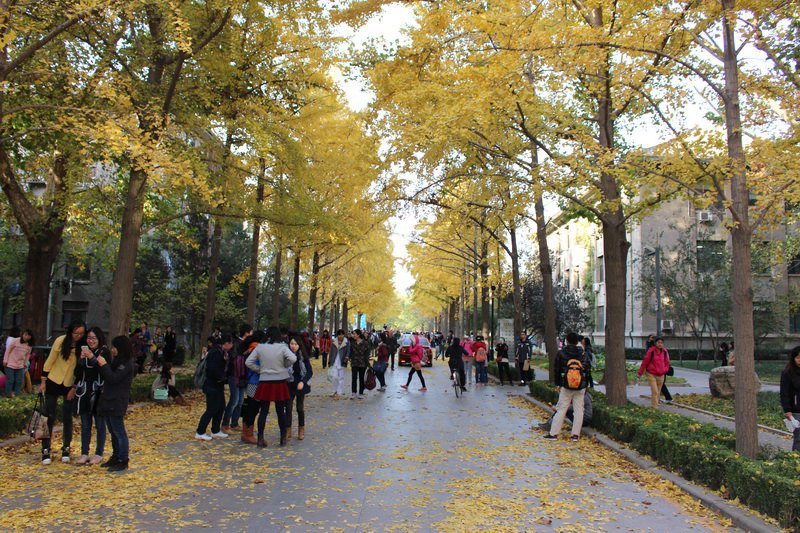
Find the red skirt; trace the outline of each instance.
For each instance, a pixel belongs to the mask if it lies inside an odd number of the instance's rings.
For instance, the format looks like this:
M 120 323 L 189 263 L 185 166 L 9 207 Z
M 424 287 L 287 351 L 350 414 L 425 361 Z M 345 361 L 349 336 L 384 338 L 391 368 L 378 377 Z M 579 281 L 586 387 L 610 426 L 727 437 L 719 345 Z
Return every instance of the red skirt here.
M 254 398 L 260 401 L 284 401 L 290 399 L 288 384 L 286 381 L 268 381 L 259 383 L 255 393 Z

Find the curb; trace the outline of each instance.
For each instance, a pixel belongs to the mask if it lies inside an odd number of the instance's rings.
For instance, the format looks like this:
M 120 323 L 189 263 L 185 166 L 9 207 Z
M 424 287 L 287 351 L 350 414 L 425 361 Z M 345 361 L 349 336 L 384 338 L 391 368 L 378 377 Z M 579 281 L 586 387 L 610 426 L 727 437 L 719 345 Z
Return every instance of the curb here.
M 673 483 L 684 492 L 696 499 L 705 507 L 731 520 L 736 527 L 748 532 L 759 533 L 774 533 L 781 530 L 762 519 L 740 508 L 730 504 L 719 496 L 700 486 L 690 482 L 679 476 L 662 468 L 652 461 L 643 457 L 633 450 L 620 444 L 594 429 L 584 428 L 581 433 L 597 440 L 606 447 L 618 453 L 637 466 Z M 524 399 L 530 403 L 547 411 L 551 411 L 552 407 L 528 395 L 521 395 Z

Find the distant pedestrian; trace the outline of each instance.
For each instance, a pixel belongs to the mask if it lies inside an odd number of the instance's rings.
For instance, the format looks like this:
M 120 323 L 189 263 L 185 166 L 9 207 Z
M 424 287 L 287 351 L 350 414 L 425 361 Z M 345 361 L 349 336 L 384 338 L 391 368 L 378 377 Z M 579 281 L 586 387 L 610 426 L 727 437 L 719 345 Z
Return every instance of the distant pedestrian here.
M 589 361 L 584 351 L 578 345 L 578 335 L 570 331 L 566 336 L 566 345 L 558 351 L 555 363 L 555 381 L 559 394 L 556 410 L 549 433 L 544 438 L 553 439 L 558 437 L 568 410 L 571 404 L 574 416 L 572 427 L 572 440 L 579 440 L 583 423 L 585 394 L 588 383 L 586 372 L 589 367 Z
M 264 437 L 264 433 L 270 405 L 274 404 L 280 435 L 280 446 L 286 446 L 286 404 L 290 397 L 288 382 L 291 378 L 290 370 L 297 357 L 283 341 L 283 335 L 278 327 L 270 327 L 267 331 L 267 343 L 257 345 L 246 360 L 246 366 L 250 369 L 259 372 L 259 381 L 255 396 L 259 403 L 258 430 L 257 447 L 266 447 L 267 443 Z
M 63 398 L 62 413 L 62 447 L 61 458 L 62 462 L 70 462 L 70 450 L 73 428 L 73 402 L 76 391 L 74 386 L 75 380 L 75 370 L 81 346 L 85 345 L 86 325 L 81 321 L 74 321 L 68 327 L 65 334 L 56 339 L 44 364 L 40 388 L 40 392 L 45 398 L 45 413 L 48 417 L 48 429 L 51 436 L 56 416 L 57 404 L 59 397 Z M 51 438 L 42 439 L 42 463 L 48 466 L 51 462 L 50 452 Z
M 530 377 L 531 371 L 530 366 L 531 346 L 526 334 L 523 330 L 517 340 L 515 353 L 516 359 L 516 365 L 520 378 L 520 386 L 524 386 L 531 378 Z
M 474 377 L 474 355 L 472 351 L 472 342 L 469 336 L 464 335 L 461 344 L 466 353 L 462 358 L 466 379 L 465 386 L 473 383 Z
M 371 349 L 370 342 L 359 328 L 353 331 L 352 342 L 350 346 L 351 382 L 351 399 L 357 398 L 364 399 L 365 382 L 364 382 L 366 370 L 369 365 L 369 361 Z
M 781 404 L 785 417 L 791 424 L 793 428 L 793 440 L 792 451 L 800 451 L 800 423 L 797 418 L 800 418 L 800 346 L 797 346 L 791 350 L 788 362 L 781 374 L 780 379 L 780 394 Z
M 647 377 L 651 390 L 651 405 L 654 409 L 658 408 L 661 391 L 663 385 L 670 366 L 670 361 L 668 352 L 663 346 L 663 339 L 660 337 L 656 337 L 654 346 L 650 348 L 641 364 L 637 375 L 641 377 L 643 373 L 647 372 Z
M 77 465 L 89 464 L 93 465 L 101 463 L 105 448 L 106 432 L 106 421 L 104 417 L 98 415 L 97 408 L 104 384 L 97 358 L 103 356 L 107 361 L 111 359 L 111 353 L 106 345 L 105 337 L 100 327 L 91 327 L 86 336 L 86 345 L 82 347 L 80 356 L 77 362 L 75 372 L 77 413 L 80 417 L 81 423 L 81 455 L 77 461 Z M 93 424 L 96 432 L 95 454 L 89 458 Z
M 329 374 L 331 377 L 333 391 L 330 396 L 342 396 L 344 392 L 345 369 L 346 369 L 350 354 L 350 344 L 345 335 L 343 330 L 339 329 L 336 334 L 336 338 L 332 339 L 329 357 L 329 363 L 330 369 Z
M 206 398 L 206 408 L 199 420 L 195 435 L 196 439 L 208 441 L 214 438 L 225 438 L 229 435 L 221 430 L 221 424 L 225 408 L 225 397 L 224 388 L 227 381 L 226 372 L 228 353 L 232 346 L 232 337 L 226 334 L 219 338 L 220 344 L 214 344 L 208 351 L 206 355 L 206 378 L 202 388 Z M 205 433 L 210 422 L 211 424 L 211 437 Z
M 164 352 L 163 357 L 164 361 L 169 362 L 173 362 L 177 345 L 177 339 L 176 335 L 171 326 L 168 326 L 165 331 L 164 338 Z
M 487 346 L 483 340 L 483 336 L 478 335 L 475 342 L 471 346 L 472 351 L 475 364 L 476 376 L 476 384 L 484 385 L 488 383 L 487 362 Z
M 510 385 L 513 383 L 510 373 L 508 354 L 509 349 L 503 337 L 500 337 L 498 343 L 495 348 L 496 357 L 495 358 L 498 370 L 498 377 L 502 385 L 504 385 L 503 375 L 505 375 Z
M 415 373 L 417 373 L 422 386 L 419 390 L 422 391 L 427 391 L 425 381 L 422 372 L 422 361 L 424 353 L 417 334 L 412 337 L 412 344 L 409 350 L 411 358 L 411 369 L 408 376 L 407 383 L 400 386 L 407 390 Z
M 239 328 L 239 335 L 234 341 L 228 359 L 226 373 L 229 392 L 229 397 L 225 409 L 222 422 L 222 431 L 228 433 L 239 429 L 239 419 L 244 398 L 246 368 L 244 355 L 242 354 L 244 339 L 252 335 L 252 327 L 248 324 L 241 324 Z
M 298 417 L 298 432 L 297 437 L 299 441 L 305 439 L 305 421 L 304 400 L 309 390 L 309 382 L 313 375 L 313 371 L 309 357 L 301 338 L 292 335 L 289 342 L 289 349 L 296 355 L 297 359 L 293 364 L 291 370 L 291 381 L 289 385 L 290 399 L 288 400 L 286 412 L 286 436 L 287 440 L 291 439 L 292 431 L 292 413 L 293 403 L 295 404 Z
M 728 366 L 728 361 L 730 350 L 729 345 L 725 342 L 720 342 L 718 349 L 718 354 L 721 362 L 721 366 Z
M 332 341 L 330 333 L 328 330 L 324 330 L 322 334 L 319 339 L 319 350 L 321 355 L 322 365 L 323 370 L 328 366 L 328 359 L 331 348 L 331 341 Z
M 35 343 L 32 330 L 26 329 L 21 332 L 20 337 L 12 338 L 7 343 L 3 359 L 3 365 L 6 377 L 5 395 L 11 397 L 21 394 L 22 389 L 32 352 L 32 348 Z
M 387 343 L 387 334 L 383 331 L 380 335 L 380 341 L 376 350 L 376 355 L 377 359 L 375 363 L 373 363 L 372 367 L 377 379 L 380 383 L 380 387 L 378 390 L 382 392 L 386 390 L 385 373 L 389 365 L 389 349 Z
M 130 398 L 130 391 L 135 372 L 133 360 L 133 350 L 129 338 L 125 336 L 118 336 L 113 339 L 111 349 L 112 360 L 108 361 L 102 356 L 98 356 L 97 360 L 104 383 L 102 392 L 99 398 L 97 409 L 98 416 L 103 418 L 111 435 L 112 447 L 112 457 L 100 466 L 108 467 L 109 472 L 126 470 L 129 465 L 129 441 L 124 422 L 124 418 Z
M 457 371 L 458 373 L 462 392 L 466 392 L 465 381 L 466 380 L 464 362 L 463 358 L 467 353 L 463 346 L 462 347 L 457 336 L 453 336 L 445 354 L 448 359 L 448 364 L 451 374 Z
M 400 333 L 396 332 L 392 333 L 390 330 L 387 340 L 387 345 L 389 349 L 390 361 L 390 368 L 393 372 L 395 368 L 395 356 L 398 350 L 399 344 Z

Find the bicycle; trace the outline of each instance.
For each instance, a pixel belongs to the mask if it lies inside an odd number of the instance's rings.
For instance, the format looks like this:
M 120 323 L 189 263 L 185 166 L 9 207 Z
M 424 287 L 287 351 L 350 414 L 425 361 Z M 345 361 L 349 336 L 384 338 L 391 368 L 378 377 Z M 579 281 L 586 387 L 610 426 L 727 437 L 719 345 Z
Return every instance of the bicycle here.
M 462 390 L 462 386 L 460 380 L 460 375 L 458 369 L 451 369 L 451 379 L 453 383 L 454 392 L 456 397 L 460 397 Z

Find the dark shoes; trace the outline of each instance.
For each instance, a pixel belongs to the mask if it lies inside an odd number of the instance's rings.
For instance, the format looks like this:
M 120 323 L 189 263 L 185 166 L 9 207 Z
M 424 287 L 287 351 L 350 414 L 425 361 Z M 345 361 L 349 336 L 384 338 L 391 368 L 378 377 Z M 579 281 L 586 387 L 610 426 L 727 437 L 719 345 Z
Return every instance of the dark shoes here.
M 118 457 L 114 455 L 112 455 L 109 459 L 109 460 L 99 465 L 103 468 L 110 468 L 120 462 Z
M 543 436 L 544 439 L 553 440 L 557 439 L 559 437 L 555 436 L 552 435 L 548 433 Z
M 257 442 L 257 447 L 261 448 L 265 448 L 268 446 L 267 443 L 264 438 L 259 438 Z
M 108 472 L 117 472 L 127 470 L 129 465 L 129 460 L 119 460 L 114 464 L 108 467 Z

